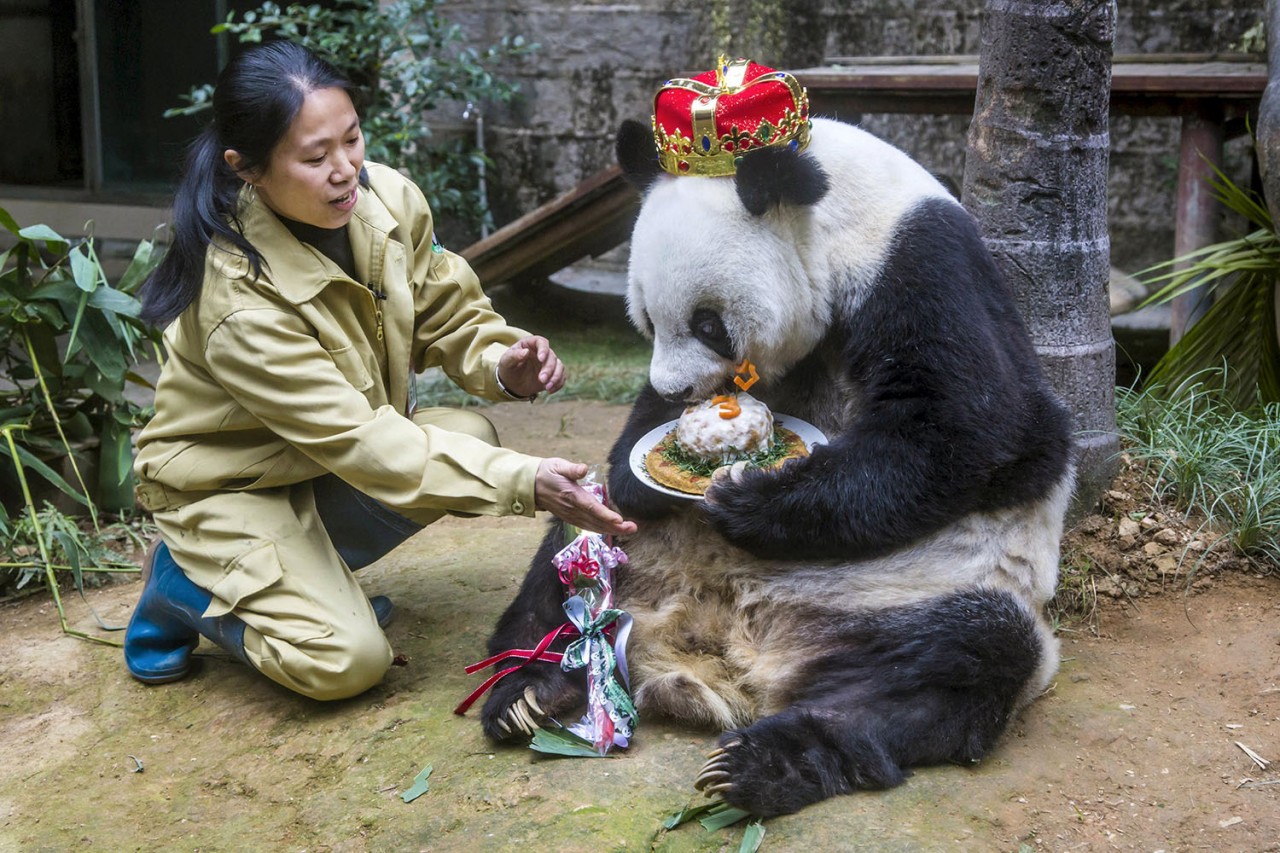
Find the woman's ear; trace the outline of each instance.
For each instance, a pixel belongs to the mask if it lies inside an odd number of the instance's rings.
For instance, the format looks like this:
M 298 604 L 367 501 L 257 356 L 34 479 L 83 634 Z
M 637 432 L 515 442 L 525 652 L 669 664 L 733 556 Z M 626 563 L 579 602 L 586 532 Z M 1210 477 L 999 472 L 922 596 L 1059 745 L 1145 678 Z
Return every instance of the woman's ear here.
M 224 152 L 224 160 L 234 173 L 240 178 L 248 183 L 253 183 L 249 176 L 243 172 L 244 161 L 241 155 L 233 149 L 226 149 Z

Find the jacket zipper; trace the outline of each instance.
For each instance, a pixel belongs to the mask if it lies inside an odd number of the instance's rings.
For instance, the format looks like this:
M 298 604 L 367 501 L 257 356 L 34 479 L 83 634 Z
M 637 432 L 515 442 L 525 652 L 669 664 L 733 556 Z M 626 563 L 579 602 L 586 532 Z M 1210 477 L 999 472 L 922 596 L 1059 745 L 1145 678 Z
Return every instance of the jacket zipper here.
M 384 320 L 382 304 L 386 297 L 385 291 L 376 289 L 371 285 L 363 285 L 352 279 L 344 277 L 340 281 L 346 282 L 359 288 L 367 294 L 371 300 L 376 322 L 376 339 L 381 342 L 384 338 Z

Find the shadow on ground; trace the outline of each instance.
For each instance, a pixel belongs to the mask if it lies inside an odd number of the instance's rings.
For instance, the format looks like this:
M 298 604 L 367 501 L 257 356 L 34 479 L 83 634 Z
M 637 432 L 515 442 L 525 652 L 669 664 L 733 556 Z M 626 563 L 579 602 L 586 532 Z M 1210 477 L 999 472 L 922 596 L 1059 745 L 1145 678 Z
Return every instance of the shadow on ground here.
M 462 668 L 483 655 L 489 628 L 513 594 L 542 533 L 542 519 L 452 519 L 434 526 L 360 575 L 369 594 L 390 594 L 400 609 L 388 636 L 407 662 L 367 695 L 327 706 L 291 695 L 213 650 L 198 674 L 178 684 L 147 688 L 128 679 L 118 650 L 60 635 L 54 610 L 45 598 L 0 606 L 0 851 L 129 850 L 253 851 L 736 850 L 742 827 L 711 833 L 694 823 L 664 832 L 661 821 L 695 799 L 691 782 L 716 736 L 643 719 L 633 749 L 605 760 L 545 759 L 522 747 L 496 749 L 483 738 L 474 714 L 459 718 L 451 710 L 480 680 Z M 1280 591 L 1275 581 L 1236 575 L 1184 599 L 1178 593 L 1103 612 L 1103 635 L 1064 633 L 1064 667 L 1053 689 L 1025 713 L 993 756 L 980 767 L 923 769 L 897 790 L 842 797 L 767 823 L 763 850 L 1280 850 L 1280 774 L 1255 765 L 1237 743 L 1280 761 Z M 597 462 L 621 427 L 626 409 L 587 402 L 503 406 L 489 410 L 510 446 L 540 453 Z M 138 593 L 131 580 L 92 591 L 88 599 L 108 623 L 124 624 Z M 430 792 L 407 804 L 400 797 L 427 764 L 434 766 Z M 85 605 L 68 595 L 73 622 L 87 630 L 93 623 Z

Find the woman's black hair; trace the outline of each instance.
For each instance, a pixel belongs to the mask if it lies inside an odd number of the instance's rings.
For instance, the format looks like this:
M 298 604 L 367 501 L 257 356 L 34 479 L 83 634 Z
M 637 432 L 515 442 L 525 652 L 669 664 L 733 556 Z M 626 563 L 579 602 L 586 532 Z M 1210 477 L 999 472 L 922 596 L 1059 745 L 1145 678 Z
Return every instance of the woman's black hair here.
M 244 254 L 255 276 L 262 273 L 263 257 L 242 234 L 237 216 L 239 193 L 245 180 L 226 164 L 223 153 L 230 148 L 241 155 L 241 173 L 254 174 L 266 168 L 273 150 L 287 132 L 309 92 L 329 88 L 344 89 L 358 105 L 358 91 L 337 69 L 302 46 L 286 41 L 276 41 L 247 48 L 231 60 L 218 77 L 212 101 L 213 121 L 191 144 L 173 202 L 172 241 L 163 259 L 141 287 L 142 319 L 154 325 L 166 325 L 197 299 L 201 290 L 208 247 L 217 238 Z

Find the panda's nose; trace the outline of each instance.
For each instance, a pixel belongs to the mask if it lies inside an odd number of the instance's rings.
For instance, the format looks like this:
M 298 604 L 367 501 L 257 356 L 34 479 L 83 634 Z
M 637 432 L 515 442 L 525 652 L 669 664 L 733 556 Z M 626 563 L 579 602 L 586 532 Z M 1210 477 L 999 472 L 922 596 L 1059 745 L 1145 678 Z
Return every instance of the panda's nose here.
M 693 386 L 691 385 L 678 392 L 673 394 L 662 394 L 664 400 L 671 403 L 684 403 L 690 401 L 693 394 Z

